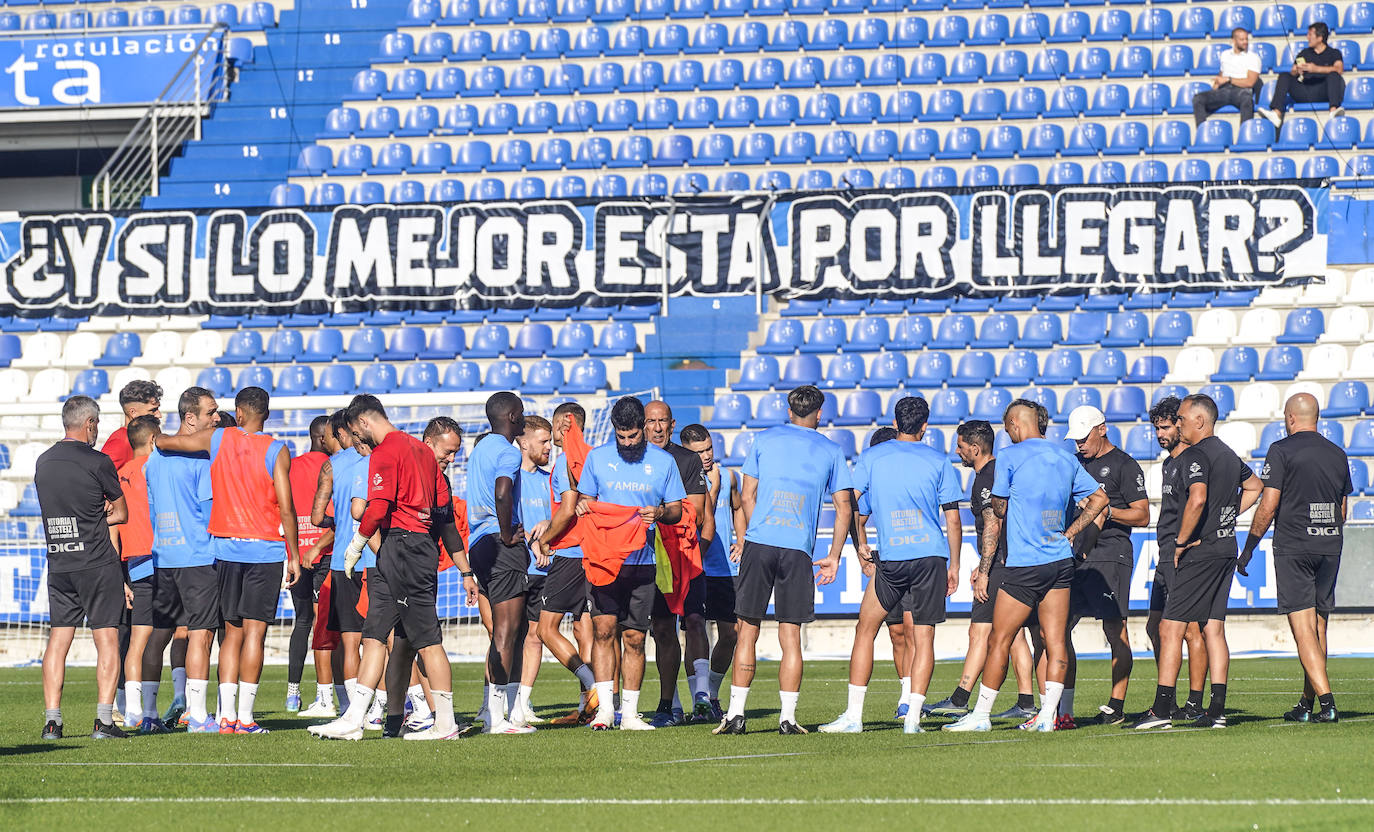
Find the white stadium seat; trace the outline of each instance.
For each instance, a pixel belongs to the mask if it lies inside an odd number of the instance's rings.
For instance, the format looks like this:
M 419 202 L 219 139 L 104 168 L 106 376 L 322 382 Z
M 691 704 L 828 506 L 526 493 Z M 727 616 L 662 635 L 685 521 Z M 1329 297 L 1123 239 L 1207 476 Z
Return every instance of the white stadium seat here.
M 63 348 L 61 359 L 53 362 L 55 366 L 61 366 L 78 370 L 89 368 L 94 360 L 102 354 L 103 344 L 101 336 L 92 332 L 76 332 L 69 335 Z
M 23 369 L 8 368 L 0 371 L 0 403 L 9 403 L 18 402 L 23 395 L 27 393 L 29 386 L 29 376 Z
M 1327 269 L 1324 280 L 1320 282 L 1315 281 L 1304 287 L 1300 300 L 1299 305 L 1304 306 L 1338 306 L 1344 301 L 1347 280 L 1344 272 L 1337 269 Z
M 51 368 L 38 371 L 32 378 L 29 391 L 21 400 L 29 402 L 56 403 L 71 390 L 70 378 L 65 370 L 58 368 Z
M 6 475 L 19 479 L 33 479 L 37 457 L 49 448 L 47 443 L 29 442 L 21 445 L 14 449 L 11 456 L 11 466 Z
M 30 336 L 25 340 L 21 357 L 13 361 L 11 367 L 42 368 L 50 366 L 60 357 L 62 350 L 62 340 L 56 333 L 40 332 Z
M 1285 389 L 1283 395 L 1276 412 L 1276 418 L 1283 418 L 1282 409 L 1287 400 L 1293 396 L 1302 393 L 1311 394 L 1317 401 L 1320 406 L 1326 404 L 1327 397 L 1323 386 L 1313 381 L 1299 381 L 1291 384 Z
M 1282 308 L 1298 306 L 1305 287 L 1299 286 L 1293 287 L 1267 287 L 1262 289 L 1252 305 L 1259 307 L 1275 307 Z
M 0 512 L 8 513 L 18 506 L 20 498 L 19 489 L 15 483 L 0 481 Z
M 194 384 L 194 378 L 192 373 L 189 369 L 182 367 L 168 367 L 159 371 L 153 379 L 164 390 L 163 401 L 164 413 L 174 411 L 182 393 Z
M 1257 382 L 1246 385 L 1240 390 L 1236 406 L 1230 415 L 1230 419 L 1266 421 L 1275 418 L 1275 413 L 1281 406 L 1278 389 L 1273 383 Z
M 1355 348 L 1350 358 L 1348 368 L 1343 375 L 1344 379 L 1361 380 L 1367 381 L 1374 378 L 1374 343 L 1365 343 Z
M 1229 309 L 1208 309 L 1198 317 L 1193 335 L 1187 343 L 1197 345 L 1229 345 L 1237 332 L 1236 315 Z
M 113 376 L 110 383 L 110 392 L 106 395 L 117 403 L 119 393 L 128 383 L 138 380 L 151 380 L 152 375 L 145 367 L 127 367 L 122 369 Z
M 1357 271 L 1351 276 L 1344 302 L 1348 304 L 1374 304 L 1374 268 L 1366 268 Z
M 1349 358 L 1347 347 L 1337 344 L 1322 344 L 1312 349 L 1306 358 L 1304 370 L 1297 377 L 1301 379 L 1337 380 L 1343 377 L 1347 367 Z
M 1205 383 L 1216 370 L 1216 358 L 1212 350 L 1206 347 L 1186 347 L 1179 352 L 1166 379 L 1169 383 Z
M 1283 324 L 1282 317 L 1279 312 L 1271 308 L 1255 308 L 1246 311 L 1240 321 L 1233 343 L 1253 345 L 1272 345 L 1277 337 L 1282 332 Z
M 197 366 L 212 364 L 214 359 L 223 354 L 223 340 L 220 334 L 212 330 L 200 330 L 190 335 L 185 342 L 179 363 L 185 365 Z
M 142 355 L 134 358 L 131 363 L 138 366 L 166 367 L 174 364 L 182 354 L 183 348 L 183 337 L 178 332 L 159 331 L 150 335 L 145 341 Z
M 58 437 L 64 433 L 64 428 L 61 415 L 57 414 L 48 414 L 41 417 L 38 427 L 38 431 L 48 433 Z
M 1323 342 L 1350 343 L 1361 343 L 1369 337 L 1369 315 L 1364 307 L 1353 305 L 1344 305 L 1331 312 L 1326 321 L 1326 331 L 1319 340 Z
M 1254 426 L 1246 422 L 1229 421 L 1218 426 L 1215 434 L 1233 451 L 1243 458 L 1248 458 L 1250 454 L 1257 446 L 1256 430 Z
M 1162 463 L 1144 464 L 1144 471 L 1146 482 L 1146 486 L 1147 496 L 1152 500 L 1157 500 L 1161 498 L 1162 492 Z

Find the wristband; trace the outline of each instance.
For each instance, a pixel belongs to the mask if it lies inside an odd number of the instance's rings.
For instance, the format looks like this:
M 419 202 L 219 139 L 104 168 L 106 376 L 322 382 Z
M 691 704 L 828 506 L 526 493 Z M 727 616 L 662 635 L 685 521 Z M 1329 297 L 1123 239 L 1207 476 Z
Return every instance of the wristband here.
M 474 576 L 474 572 L 470 571 L 460 571 L 460 577 L 466 578 Z

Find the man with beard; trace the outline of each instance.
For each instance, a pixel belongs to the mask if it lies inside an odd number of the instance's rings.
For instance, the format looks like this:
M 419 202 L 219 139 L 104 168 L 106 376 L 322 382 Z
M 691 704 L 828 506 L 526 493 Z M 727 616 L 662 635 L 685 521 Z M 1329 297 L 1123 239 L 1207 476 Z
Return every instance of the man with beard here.
M 769 429 L 757 435 L 745 463 L 742 502 L 748 526 L 743 541 L 735 543 L 730 556 L 740 561 L 736 612 L 740 619 L 728 712 L 712 733 L 745 734 L 744 708 L 755 673 L 755 652 L 762 621 L 772 598 L 782 656 L 779 668 L 780 699 L 779 734 L 794 735 L 808 733 L 797 723 L 795 713 L 802 677 L 801 625 L 814 620 L 815 586 L 833 583 L 852 518 L 851 477 L 841 448 L 816 430 L 824 397 L 818 388 L 806 384 L 788 393 L 789 424 Z M 836 512 L 828 555 L 812 563 L 822 502 L 829 495 Z M 813 574 L 813 565 L 819 567 L 819 578 Z
M 707 482 L 700 456 L 671 441 L 675 424 L 670 407 L 663 401 L 651 401 L 645 408 L 646 420 L 645 431 L 649 442 L 672 456 L 681 476 L 687 501 L 694 510 L 700 536 L 714 535 L 714 513 L 706 511 Z M 659 704 L 651 722 L 656 728 L 680 724 L 685 718 L 677 685 L 678 669 L 684 655 L 678 640 L 679 617 L 672 612 L 662 591 L 656 590 L 651 620 L 661 689 Z M 694 688 L 698 662 L 706 663 L 709 645 L 704 618 L 705 576 L 700 574 L 691 581 L 680 623 L 687 645 L 686 662 L 690 691 Z M 700 714 L 700 718 L 709 718 L 709 703 Z
M 549 464 L 552 448 L 552 424 L 541 416 L 527 415 L 524 421 L 524 433 L 516 440 L 522 456 L 520 472 L 521 519 L 528 527 L 525 533 L 531 544 L 538 541 L 548 526 L 551 516 L 551 476 L 545 469 Z M 537 678 L 542 660 L 543 649 L 538 624 L 542 614 L 542 600 L 547 571 L 552 559 L 536 546 L 533 558 L 529 559 L 524 600 L 525 618 L 519 681 L 514 699 L 508 695 L 512 723 L 534 724 L 544 721 L 535 715 L 531 703 L 532 688 Z
M 1186 492 L 1179 474 L 1178 459 L 1188 446 L 1180 440 L 1178 415 L 1180 399 L 1170 396 L 1159 401 L 1150 411 L 1149 415 L 1158 443 L 1168 454 L 1162 464 L 1161 500 L 1156 533 L 1158 559 L 1152 582 L 1146 632 L 1151 641 L 1157 665 L 1160 657 L 1160 626 L 1170 583 L 1174 573 L 1174 548 Z M 1203 714 L 1204 683 L 1207 675 L 1208 663 L 1206 643 L 1198 623 L 1190 622 L 1184 635 L 1188 646 L 1189 694 L 1181 710 L 1175 707 L 1170 715 L 1175 718 L 1192 721 Z
M 618 636 L 623 640 L 621 711 L 620 730 L 654 730 L 637 712 L 645 662 L 644 642 L 656 588 L 656 561 L 652 535 L 658 522 L 675 523 L 681 518 L 684 489 L 673 457 L 647 442 L 645 406 L 636 397 L 621 397 L 612 408 L 611 421 L 616 435 L 613 441 L 589 451 L 575 490 L 564 499 L 586 497 L 598 503 L 596 533 L 583 538 L 584 561 L 591 590 L 594 635 L 593 661 L 598 707 L 591 724 L 592 730 L 608 730 L 614 726 L 613 683 L 615 671 L 615 642 Z

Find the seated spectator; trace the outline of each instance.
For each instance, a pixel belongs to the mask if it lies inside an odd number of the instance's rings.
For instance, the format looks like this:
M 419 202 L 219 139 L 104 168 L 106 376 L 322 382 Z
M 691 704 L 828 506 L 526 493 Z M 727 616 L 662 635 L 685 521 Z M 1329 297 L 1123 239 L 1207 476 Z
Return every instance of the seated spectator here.
M 1193 111 L 1196 125 L 1200 125 L 1211 115 L 1225 106 L 1235 106 L 1240 112 L 1241 122 L 1254 118 L 1255 102 L 1259 91 L 1261 62 L 1258 54 L 1248 50 L 1249 33 L 1246 29 L 1237 27 L 1231 34 L 1233 49 L 1220 55 L 1220 72 L 1212 81 L 1212 88 L 1196 95 L 1193 100 Z
M 1325 101 L 1329 104 L 1330 116 L 1337 117 L 1344 115 L 1343 100 L 1345 84 L 1342 74 L 1344 69 L 1342 51 L 1328 45 L 1329 27 L 1325 23 L 1317 22 L 1308 27 L 1306 35 L 1308 46 L 1296 56 L 1292 69 L 1286 74 L 1279 75 L 1272 101 L 1268 109 L 1261 108 L 1258 112 L 1279 128 L 1282 124 L 1285 110 L 1290 100 L 1295 103 L 1317 103 Z

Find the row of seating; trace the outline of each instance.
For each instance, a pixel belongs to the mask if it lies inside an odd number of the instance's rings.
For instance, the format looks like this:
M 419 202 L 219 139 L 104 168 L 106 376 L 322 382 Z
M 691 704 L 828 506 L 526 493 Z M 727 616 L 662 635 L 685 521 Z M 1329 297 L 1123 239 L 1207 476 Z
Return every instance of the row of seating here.
M 1144 38 L 1229 38 L 1231 29 L 1241 26 L 1261 36 L 1286 36 L 1302 32 L 1313 22 L 1326 22 L 1334 33 L 1367 33 L 1374 29 L 1374 6 L 1365 1 L 1347 5 L 1343 18 L 1331 2 L 1306 5 L 1300 17 L 1292 5 L 1273 3 L 1259 11 L 1247 6 L 1227 6 L 1218 17 L 1206 6 L 1184 9 L 1176 16 L 1169 10 L 1150 6 L 1138 14 L 1133 27 L 1129 11 L 1113 8 L 1098 14 L 1095 24 L 1085 11 L 1061 11 L 1052 28 L 1044 13 L 1024 12 L 1013 27 L 1001 13 L 984 14 L 972 22 L 961 14 L 936 19 L 935 37 L 947 42 L 987 46 L 1008 42 L 1115 40 L 1132 36 Z M 634 0 L 580 0 L 526 0 L 523 5 L 515 0 L 452 0 L 445 6 L 438 0 L 411 0 L 401 26 L 454 26 L 526 23 L 684 19 L 751 16 L 867 14 L 1030 7 L 1063 7 L 1064 0 L 865 0 L 640 0 L 637 6 Z M 665 40 L 643 38 L 652 48 L 666 42 L 679 42 L 676 33 Z M 818 24 L 817 37 L 828 24 L 843 23 L 843 19 L 825 19 Z M 781 25 L 802 24 L 801 43 L 807 43 L 803 21 L 788 21 Z M 1133 0 L 1116 5 L 1136 5 L 1146 0 Z M 665 29 L 683 28 L 670 23 Z
M 293 310 L 288 313 L 263 313 L 244 315 L 210 315 L 199 324 L 201 329 L 275 329 L 279 327 L 302 329 L 326 328 L 343 329 L 361 326 L 438 326 L 450 324 L 519 323 L 530 321 L 560 322 L 567 321 L 597 321 L 644 322 L 650 320 L 661 311 L 658 303 L 647 303 L 599 306 L 522 305 L 517 301 L 485 309 L 413 309 L 397 310 L 376 308 L 363 312 L 336 312 L 325 314 L 312 314 Z
M 407 326 L 392 329 L 389 342 L 380 328 L 366 327 L 354 331 L 345 350 L 342 332 L 334 329 L 318 329 L 305 339 L 299 329 L 279 329 L 265 341 L 258 330 L 240 330 L 230 335 L 223 354 L 213 360 L 217 364 L 279 363 L 288 362 L 326 363 L 336 361 L 407 361 L 415 359 L 500 358 L 578 357 L 585 355 L 615 357 L 637 351 L 637 335 L 634 323 L 619 321 L 608 323 L 594 341 L 592 326 L 583 322 L 568 323 L 559 329 L 556 341 L 551 327 L 544 323 L 529 323 L 520 328 L 512 342 L 510 331 L 503 323 L 484 324 L 475 331 L 471 345 L 467 343 L 465 330 L 459 326 L 440 326 L 428 334 L 421 327 Z M 125 336 L 115 335 L 110 344 Z
M 874 357 L 866 369 L 863 355 L 843 353 L 830 358 L 823 371 L 820 358 L 811 354 L 790 357 L 780 371 L 777 359 L 766 355 L 748 359 L 742 366 L 739 380 L 730 387 L 735 391 L 788 390 L 807 383 L 830 389 L 859 388 L 889 389 L 895 386 L 908 385 L 925 388 L 1002 386 L 1096 384 L 1161 384 L 1168 372 L 1168 362 L 1163 356 L 1151 355 L 1136 359 L 1127 372 L 1128 358 L 1121 349 L 1105 349 L 1091 353 L 1085 368 L 1082 351 L 1068 349 L 1055 350 L 1046 355 L 1042 370 L 1038 353 L 1017 348 L 1006 353 L 999 364 L 993 353 L 977 349 L 960 355 L 956 366 L 947 352 L 930 351 L 920 353 L 910 362 L 902 352 L 886 352 Z
M 1052 311 L 1070 312 L 1079 309 L 1113 312 L 1120 310 L 1197 309 L 1208 307 L 1246 307 L 1257 301 L 1259 290 L 1147 292 L 1103 291 L 1091 294 L 1082 292 L 1056 295 L 1021 296 L 1014 294 L 995 296 L 960 295 L 953 298 L 916 298 L 909 300 L 883 299 L 818 299 L 800 298 L 787 301 L 778 311 L 782 317 L 840 316 L 844 317 L 901 315 L 911 312 L 926 314 L 1005 312 Z M 1341 273 L 1341 291 L 1345 291 L 1346 285 Z M 1374 278 L 1361 279 L 1360 285 Z
M 840 55 L 827 64 L 819 57 L 802 55 L 785 65 L 779 58 L 757 58 L 746 65 L 734 57 L 716 61 L 707 69 L 697 60 L 670 61 L 644 60 L 629 64 L 610 60 L 587 67 L 566 62 L 547 69 L 537 64 L 521 65 L 508 73 L 499 65 L 481 65 L 468 71 L 458 66 L 441 66 L 428 76 L 424 68 L 412 66 L 389 72 L 376 68 L 357 71 L 345 99 L 557 96 L 581 93 L 727 91 L 756 89 L 917 85 L 998 82 L 1160 78 L 1209 78 L 1219 73 L 1219 49 L 1206 49 L 1196 66 L 1188 46 L 1175 45 L 1164 48 L 1155 59 L 1145 47 L 1124 47 L 1113 56 L 1105 48 L 1093 47 L 1078 51 L 1072 62 L 1066 50 L 1051 48 L 1036 52 L 1032 60 L 1023 50 L 998 50 L 990 59 L 984 52 L 960 52 L 951 62 L 942 54 L 922 51 L 913 55 L 881 54 L 866 62 L 861 55 Z M 1374 63 L 1374 45 L 1362 60 L 1358 43 L 1340 42 L 1352 65 Z M 1296 51 L 1288 48 L 1276 71 L 1286 72 Z M 1265 75 L 1275 71 L 1271 50 L 1257 49 L 1266 60 Z
M 231 3 L 218 3 L 205 10 L 195 5 L 185 4 L 169 10 L 152 5 L 104 8 L 94 15 L 82 7 L 58 13 L 41 8 L 22 16 L 17 12 L 0 9 L 0 31 L 84 30 L 94 28 L 115 28 L 177 26 L 224 23 L 234 30 L 250 30 L 268 28 L 276 25 L 276 11 L 272 4 L 263 0 L 256 0 L 237 6 Z
M 437 391 L 516 390 L 529 394 L 576 393 L 590 394 L 608 388 L 607 364 L 599 358 L 584 358 L 566 368 L 559 360 L 545 359 L 531 364 L 527 376 L 519 362 L 500 359 L 489 365 L 484 374 L 476 362 L 464 360 L 451 363 L 442 370 L 433 362 L 424 361 L 407 363 L 401 366 L 377 363 L 368 365 L 358 374 L 352 366 L 337 364 L 321 368 L 318 376 L 311 366 L 296 364 L 281 368 L 276 374 L 266 365 L 250 365 L 240 371 L 235 380 L 226 368 L 207 368 L 199 374 L 196 384 L 211 390 L 219 397 L 231 398 L 237 391 L 249 386 L 258 386 L 280 396 L 424 393 Z M 112 392 L 107 370 L 90 369 L 78 372 L 71 386 L 70 395 L 85 395 L 97 398 Z M 44 370 L 39 373 L 64 373 L 60 370 Z

